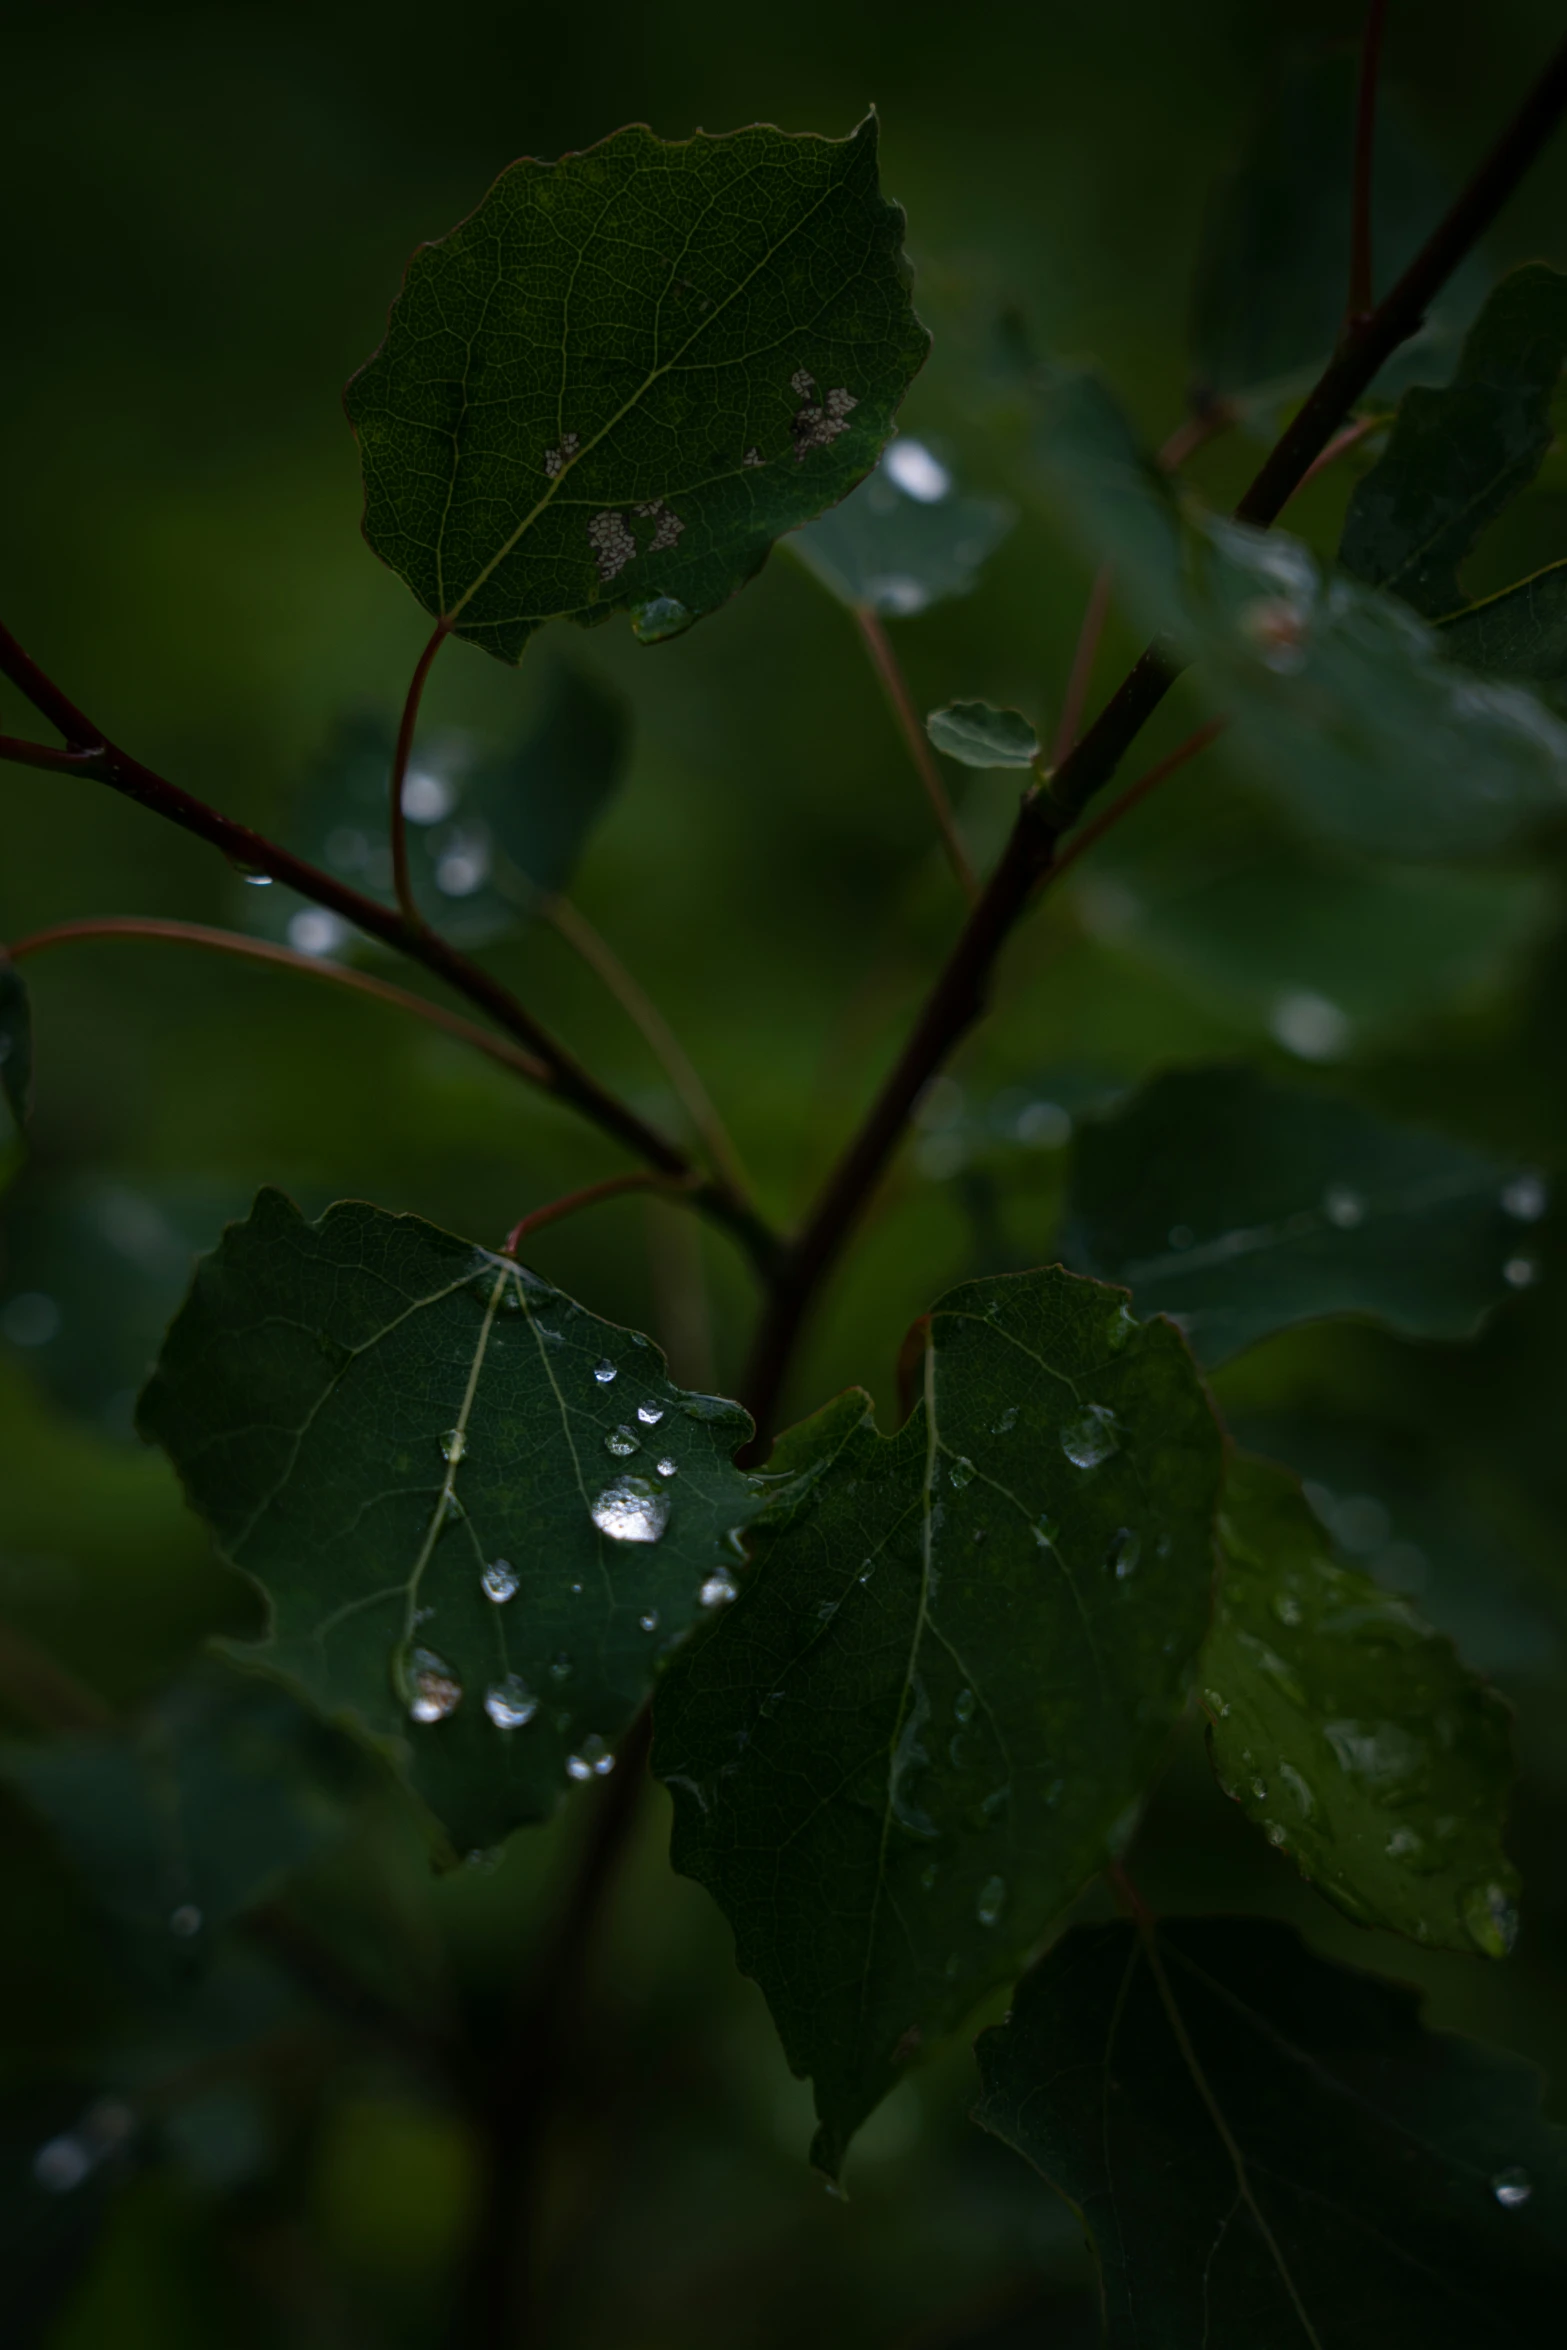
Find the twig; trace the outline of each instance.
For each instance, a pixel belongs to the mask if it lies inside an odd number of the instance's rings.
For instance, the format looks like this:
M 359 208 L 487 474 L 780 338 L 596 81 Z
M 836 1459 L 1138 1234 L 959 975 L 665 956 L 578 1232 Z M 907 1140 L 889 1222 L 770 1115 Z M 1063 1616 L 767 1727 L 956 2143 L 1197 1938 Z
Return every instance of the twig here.
M 920 1094 L 981 1014 L 1002 947 L 1055 857 L 1057 843 L 1116 770 L 1128 748 L 1179 674 L 1180 662 L 1157 643 L 1147 650 L 1046 786 L 1026 795 L 1006 847 L 867 1117 L 830 1175 L 775 1272 L 741 1395 L 760 1432 L 752 1454 L 764 1448 L 796 1341 L 822 1280 L 868 1203 Z M 1567 107 L 1567 43 L 1562 41 L 1503 135 L 1384 301 L 1353 329 L 1239 501 L 1236 519 L 1267 528 L 1394 349 L 1419 327 L 1428 303 L 1513 192 Z
M 1386 0 L 1368 0 L 1358 84 L 1352 184 L 1350 274 L 1345 326 L 1351 330 L 1371 311 L 1374 299 L 1372 237 L 1374 138 L 1381 52 L 1387 9 Z
M 281 967 L 333 983 L 392 1006 L 429 1023 L 546 1090 L 553 1090 L 553 1075 L 546 1065 L 501 1037 L 480 1028 L 442 1006 L 384 980 L 324 958 L 313 957 L 279 945 L 219 929 L 165 919 L 124 917 L 70 921 L 35 933 L 3 948 L 13 962 L 62 944 L 103 939 L 138 939 L 187 945 Z
M 716 1171 L 741 1195 L 750 1192 L 749 1179 L 732 1140 L 700 1076 L 663 1013 L 592 924 L 569 899 L 557 895 L 544 906 L 545 917 L 613 995 L 653 1052 L 707 1151 Z
M 1329 468 L 1345 453 L 1388 424 L 1389 416 L 1381 413 L 1360 417 L 1337 433 L 1305 473 L 1279 511 L 1285 510 L 1292 499 Z
M 655 1189 L 674 1196 L 693 1188 L 689 1183 L 683 1186 L 647 1171 L 637 1171 L 609 1178 L 575 1190 L 525 1215 L 511 1230 L 502 1246 L 501 1255 L 514 1257 L 523 1238 L 601 1201 L 632 1191 Z
M 408 864 L 406 816 L 403 802 L 406 777 L 411 756 L 419 708 L 429 671 L 450 630 L 445 619 L 438 622 L 414 669 L 401 716 L 390 778 L 389 833 L 395 894 L 405 919 L 414 930 L 426 926 L 413 892 Z
M 118 748 L 47 677 L 6 628 L 0 625 L 0 674 L 4 674 L 67 738 L 67 755 L 45 746 L 0 739 L 0 755 L 48 770 L 87 775 L 211 844 L 241 871 L 264 873 L 420 964 L 477 1007 L 549 1069 L 554 1094 L 660 1173 L 683 1179 L 693 1172 L 690 1156 L 601 1085 L 494 977 L 427 926 L 410 924 L 402 913 L 358 891 L 185 791 Z M 738 1238 L 758 1269 L 765 1269 L 776 1253 L 777 1241 L 743 1192 L 717 1175 L 692 1194 L 705 1211 Z
M 1053 883 L 1176 770 L 1207 748 L 1225 728 L 1226 720 L 1217 719 L 1196 730 L 1174 750 L 1119 794 L 1112 804 L 1074 834 L 1056 854 L 1044 878 Z
M 957 829 L 953 811 L 930 744 L 916 712 L 894 649 L 878 614 L 866 605 L 855 605 L 854 614 L 864 645 L 882 684 L 941 833 L 948 861 L 971 907 L 978 898 L 978 884 Z

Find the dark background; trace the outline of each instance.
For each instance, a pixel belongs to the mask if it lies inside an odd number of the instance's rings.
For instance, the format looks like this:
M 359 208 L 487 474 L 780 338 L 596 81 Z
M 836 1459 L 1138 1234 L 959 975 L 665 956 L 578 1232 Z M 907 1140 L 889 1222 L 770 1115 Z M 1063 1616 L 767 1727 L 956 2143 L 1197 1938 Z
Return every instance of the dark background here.
M 630 119 L 672 137 L 756 119 L 842 135 L 874 101 L 936 348 L 904 415 L 978 490 L 1013 495 L 1024 516 L 974 597 L 895 628 L 919 707 L 979 695 L 1055 718 L 1087 577 L 1039 507 L 994 378 L 996 316 L 1017 302 L 1047 351 L 1096 357 L 1151 440 L 1182 414 L 1188 281 L 1208 188 L 1289 46 L 1357 32 L 1359 9 L 1208 0 L 1017 6 L 349 6 L 4 9 L 0 611 L 66 689 L 147 762 L 274 833 L 325 730 L 343 709 L 395 711 L 428 623 L 359 539 L 357 466 L 338 391 L 377 341 L 407 252 L 466 213 L 509 159 L 584 146 Z M 164 1464 L 127 1435 L 127 1407 L 170 1276 L 161 1256 L 116 1245 L 127 1199 L 205 1240 L 267 1180 L 312 1204 L 358 1194 L 495 1242 L 522 1211 L 620 1164 L 604 1144 L 454 1045 L 289 977 L 129 944 L 66 950 L 30 968 L 39 1048 L 35 1163 L 8 1198 L 0 1298 L 50 1285 L 63 1319 L 47 1347 L 0 1345 L 0 1612 L 117 1700 L 146 1691 L 208 1632 L 254 1625 L 246 1592 L 213 1564 Z M 639 649 L 620 620 L 568 647 L 630 696 L 637 730 L 630 782 L 592 842 L 574 895 L 667 1012 L 725 1110 L 771 1214 L 796 1213 L 862 1105 L 956 919 L 923 803 L 847 619 L 783 553 L 733 606 L 668 647 Z M 703 1895 L 665 1871 L 656 1818 L 617 1916 L 605 2069 L 560 2161 L 558 2339 L 581 2345 L 1074 2342 L 1087 2339 L 1075 2223 L 962 2121 L 973 2078 L 964 2049 L 915 2077 L 865 2131 L 841 2206 L 804 2166 L 809 2114 Z M 1225 1374 L 1222 1397 L 1249 1430 L 1344 1495 L 1369 1495 L 1425 1561 L 1426 1602 L 1519 1702 L 1529 1776 L 1512 1838 L 1529 1886 L 1519 1958 L 1492 1969 L 1362 1935 L 1305 1893 L 1216 1793 L 1195 1747 L 1172 1767 L 1137 1864 L 1161 1901 L 1263 1907 L 1301 1918 L 1320 1947 L 1420 1979 L 1439 2016 L 1557 2066 L 1565 2060 L 1567 1750 L 1560 1730 L 1564 1388 L 1547 1226 L 1546 1279 L 1470 1349 L 1415 1348 L 1343 1327 L 1280 1339 Z M 471 2154 L 452 2119 L 373 2071 L 344 2077 L 295 2143 L 229 2166 L 201 2157 L 132 2191 L 52 2338 L 60 2345 L 427 2342 L 469 2217 Z M 1248 795 L 1205 764 L 1128 827 L 1118 857 L 1036 919 L 1007 962 L 996 1021 L 956 1070 L 965 1110 L 1009 1086 L 1071 1105 L 1172 1061 L 1238 1053 L 1293 1068 L 1267 1030 L 1279 937 L 1180 965 L 1106 894 L 1105 877 L 1256 825 Z M 1548 846 L 1525 921 L 1456 988 L 1371 974 L 1395 1008 L 1361 1024 L 1331 1083 L 1551 1169 L 1567 1150 L 1567 981 Z M 1050 1254 L 1062 1155 L 917 1147 L 902 1162 L 796 1369 L 797 1408 L 860 1380 L 886 1405 L 901 1332 L 953 1278 Z M 210 851 L 94 788 L 11 768 L 1 773 L 0 936 L 94 911 L 244 920 L 242 884 Z M 749 1323 L 747 1275 L 725 1244 L 633 1199 L 541 1237 L 534 1260 L 597 1311 L 654 1331 L 690 1384 L 732 1385 Z M 1387 66 L 1438 159 L 1467 170 L 1561 30 L 1555 7 L 1394 6 Z M 536 1912 L 554 1833 L 438 1884 L 407 1836 L 384 1865 L 418 1930 L 474 1981 L 504 1980 Z M 543 930 L 497 952 L 496 967 L 612 1086 L 672 1121 L 661 1073 L 599 985 Z M 18 1818 L 6 1825 L 23 1924 L 3 1940 L 1 2004 L 19 2048 L 71 2028 L 84 1990 L 53 1881 Z M 458 644 L 435 672 L 428 720 L 501 740 L 523 727 L 549 646 L 515 673 Z M 1567 141 L 1558 141 L 1494 236 L 1492 260 L 1567 259 Z M 1479 587 L 1567 553 L 1567 498 L 1547 487 L 1470 573 Z M 965 824 L 982 854 L 1000 839 L 1011 791 L 1001 776 L 958 779 Z M 1257 456 L 1237 439 L 1205 456 L 1195 478 L 1218 499 Z M 1325 483 L 1291 520 L 1330 549 L 1344 486 Z M 1193 723 L 1179 697 L 1147 741 L 1150 757 Z M 0 695 L 0 727 L 33 730 L 19 703 Z

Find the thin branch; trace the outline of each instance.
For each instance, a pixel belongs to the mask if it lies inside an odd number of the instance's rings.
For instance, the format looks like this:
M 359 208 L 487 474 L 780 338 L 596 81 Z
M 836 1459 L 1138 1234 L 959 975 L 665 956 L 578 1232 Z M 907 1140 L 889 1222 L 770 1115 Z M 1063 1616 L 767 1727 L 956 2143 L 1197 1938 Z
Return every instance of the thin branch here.
M 930 744 L 916 712 L 894 649 L 879 616 L 869 606 L 855 605 L 854 615 L 870 660 L 876 670 L 923 787 L 942 838 L 949 863 L 971 907 L 978 899 L 978 884 L 957 829 L 953 811 Z
M 1354 144 L 1351 219 L 1351 254 L 1346 326 L 1351 329 L 1370 313 L 1374 300 L 1372 237 L 1374 139 L 1381 52 L 1387 12 L 1387 0 L 1368 0 L 1360 63 Z
M 1060 767 L 1077 741 L 1110 606 L 1114 578 L 1113 565 L 1103 563 L 1095 573 L 1077 640 L 1050 761 L 1052 769 Z
M 1161 471 L 1173 475 L 1212 440 L 1235 423 L 1237 412 L 1231 404 L 1220 398 L 1206 398 L 1175 429 L 1156 453 L 1155 462 Z
M 1380 413 L 1360 417 L 1337 433 L 1311 465 L 1284 503 L 1284 508 L 1313 481 L 1332 466 L 1344 454 L 1390 422 L 1388 414 Z
M 1172 773 L 1205 750 L 1224 729 L 1226 721 L 1220 718 L 1199 728 L 1127 788 L 1093 820 L 1078 830 L 1055 856 L 1045 877 L 1053 883 L 1161 784 Z
M 699 1074 L 662 1012 L 597 930 L 567 898 L 557 896 L 542 908 L 550 923 L 608 989 L 641 1034 L 658 1061 L 710 1157 L 714 1167 L 739 1195 L 749 1193 L 750 1181 L 733 1142 Z
M 674 1183 L 649 1171 L 637 1171 L 602 1180 L 564 1195 L 524 1216 L 510 1231 L 499 1253 L 514 1258 L 523 1239 L 552 1224 L 611 1197 L 634 1191 L 656 1189 L 676 1197 L 692 1186 Z
M 1158 643 L 1147 649 L 1086 733 L 1045 785 L 1024 797 L 1012 834 L 867 1117 L 831 1173 L 776 1270 L 741 1395 L 760 1431 L 754 1454 L 769 1434 L 794 1347 L 823 1278 L 864 1210 L 901 1137 L 914 1102 L 985 1009 L 998 956 L 1055 857 L 1057 844 L 1115 772 L 1130 745 L 1179 674 L 1180 662 Z M 1502 136 L 1387 297 L 1345 340 L 1235 509 L 1237 520 L 1267 529 L 1393 350 L 1418 329 L 1430 301 L 1513 192 L 1567 108 L 1567 43 L 1564 38 Z
M 74 754 L 71 771 L 85 774 L 215 846 L 240 870 L 266 874 L 421 965 L 481 1010 L 550 1070 L 552 1093 L 660 1173 L 683 1179 L 693 1172 L 690 1156 L 605 1088 L 488 972 L 423 924 L 411 925 L 401 912 L 361 893 L 175 785 L 110 742 L 43 674 L 8 630 L 0 625 L 0 674 L 4 674 L 64 733 Z M 758 1269 L 765 1270 L 776 1253 L 777 1241 L 742 1191 L 717 1175 L 692 1194 L 704 1210 L 738 1239 Z M 60 754 L 24 763 L 59 768 Z M 24 755 L 44 746 L 18 745 Z
M 390 776 L 389 833 L 395 894 L 405 919 L 412 929 L 425 926 L 413 892 L 408 864 L 406 816 L 403 803 L 405 782 L 410 761 L 420 703 L 429 671 L 450 630 L 447 621 L 439 621 L 416 665 L 404 703 Z
M 415 1016 L 481 1052 L 504 1067 L 548 1091 L 554 1091 L 553 1075 L 546 1064 L 440 1005 L 386 981 L 341 964 L 228 931 L 171 920 L 126 917 L 76 920 L 42 930 L 3 948 L 13 963 L 57 945 L 102 939 L 140 939 L 187 945 L 272 965 L 337 984 Z
M 48 772 L 77 775 L 92 774 L 96 752 L 65 749 L 7 736 L 0 736 L 0 761 L 28 766 Z

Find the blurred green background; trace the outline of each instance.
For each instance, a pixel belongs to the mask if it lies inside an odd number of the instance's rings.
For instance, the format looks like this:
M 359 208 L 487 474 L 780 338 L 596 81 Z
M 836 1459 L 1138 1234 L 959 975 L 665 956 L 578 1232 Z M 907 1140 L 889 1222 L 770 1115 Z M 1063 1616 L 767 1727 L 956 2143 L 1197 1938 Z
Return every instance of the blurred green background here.
M 428 624 L 359 539 L 357 462 L 338 391 L 376 343 L 407 252 L 463 215 L 516 154 L 555 155 L 639 118 L 667 137 L 759 119 L 841 135 L 874 102 L 935 349 L 904 416 L 970 490 L 1013 497 L 1022 517 L 974 596 L 892 626 L 919 708 L 979 695 L 1055 721 L 1088 576 L 1039 503 L 998 363 L 997 318 L 1015 304 L 1044 351 L 1095 356 L 1151 441 L 1183 413 L 1188 285 L 1207 193 L 1290 46 L 1355 34 L 1357 6 L 1108 0 L 1098 7 L 602 7 L 13 5 L 5 10 L 3 617 L 48 669 L 130 749 L 192 790 L 276 834 L 339 714 L 395 711 Z M 265 1181 L 312 1205 L 355 1194 L 495 1243 L 521 1213 L 620 1164 L 607 1145 L 454 1044 L 324 988 L 171 949 L 103 944 L 29 965 L 39 1060 L 34 1160 L 6 1201 L 0 1305 L 0 1614 L 116 1702 L 147 1692 L 211 1633 L 254 1625 L 247 1592 L 213 1563 L 164 1466 L 127 1433 L 150 1294 Z M 1171 1061 L 1245 1055 L 1552 1170 L 1567 1156 L 1565 844 L 1509 869 L 1456 944 L 1443 916 L 1404 925 L 1210 761 L 1181 776 L 1033 922 L 1006 962 L 994 1021 L 933 1100 L 796 1366 L 796 1411 L 857 1380 L 888 1408 L 901 1333 L 952 1280 L 1050 1255 L 1071 1115 Z M 551 2184 L 552 2338 L 572 2345 L 991 2344 L 1092 2339 L 1076 2225 L 963 2119 L 973 2072 L 963 2048 L 914 2077 L 865 2133 L 842 2205 L 804 2167 L 809 2109 L 703 1895 L 664 1869 L 665 1820 L 651 1808 L 635 1874 L 617 1908 L 598 2075 L 582 2087 Z M 917 786 L 846 615 L 782 552 L 736 603 L 676 643 L 640 649 L 620 620 L 565 647 L 629 697 L 635 730 L 629 782 L 590 843 L 574 898 L 661 1004 L 721 1105 L 771 1214 L 796 1214 L 863 1105 L 960 913 Z M 1516 1699 L 1527 1774 L 1512 1841 L 1528 1886 L 1519 1957 L 1495 1969 L 1363 1935 L 1307 1895 L 1213 1788 L 1196 1739 L 1174 1763 L 1139 1845 L 1138 1877 L 1160 1903 L 1259 1907 L 1299 1918 L 1320 1947 L 1419 1979 L 1438 2019 L 1532 2054 L 1567 2087 L 1566 1455 L 1549 1218 L 1539 1280 L 1469 1348 L 1415 1347 L 1342 1325 L 1280 1338 L 1222 1374 L 1221 1397 L 1242 1432 L 1311 1476 L 1347 1550 L 1408 1589 Z M 473 2209 L 473 2155 L 456 2120 L 392 2065 L 302 2058 L 265 2113 L 235 2092 L 169 2167 L 130 2186 L 47 2338 L 59 2344 L 433 2343 Z M 5 769 L 0 937 L 91 912 L 244 921 L 242 883 L 212 852 L 90 785 Z M 520 1964 L 572 1821 L 444 1881 L 387 1801 L 361 1856 L 318 1897 L 397 1919 L 398 1997 L 493 2001 Z M 747 1273 L 725 1242 L 633 1197 L 539 1237 L 533 1260 L 597 1312 L 653 1331 L 688 1384 L 732 1387 L 753 1311 Z M 1393 8 L 1387 68 L 1438 161 L 1465 171 L 1561 29 L 1545 0 L 1435 5 Z M 4 1995 L 14 2071 L 78 2046 L 109 1992 L 103 1958 L 38 1830 L 6 1809 Z M 609 1084 L 672 1125 L 680 1112 L 626 1016 L 544 927 L 495 951 L 495 967 Z M 511 672 L 459 643 L 434 673 L 426 720 L 497 743 L 525 729 L 553 644 Z M 1567 141 L 1557 142 L 1491 240 L 1493 260 L 1567 259 Z M 1470 571 L 1476 589 L 1567 553 L 1567 491 L 1547 479 Z M 1290 1054 L 1280 1001 L 1306 992 L 1348 1008 L 1328 1060 Z M 978 856 L 1004 833 L 1012 785 L 950 772 Z M 1215 500 L 1244 481 L 1258 451 L 1233 435 L 1193 475 Z M 1290 519 L 1329 552 L 1348 483 L 1328 477 Z M 52 1269 L 53 1335 L 3 1311 Z M 1179 693 L 1146 741 L 1150 759 L 1194 723 Z M 1104 691 L 1135 641 L 1115 625 L 1098 676 Z M 36 730 L 17 697 L 0 693 L 0 728 Z

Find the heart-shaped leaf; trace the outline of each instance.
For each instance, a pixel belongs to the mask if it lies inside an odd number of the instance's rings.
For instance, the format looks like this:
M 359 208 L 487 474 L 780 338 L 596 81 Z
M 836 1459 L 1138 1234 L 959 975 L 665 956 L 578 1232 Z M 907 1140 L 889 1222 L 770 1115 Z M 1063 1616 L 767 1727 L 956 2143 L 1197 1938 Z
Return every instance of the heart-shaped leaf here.
M 848 498 L 788 538 L 785 544 L 841 604 L 891 617 L 909 617 L 942 600 L 972 593 L 981 567 L 1015 524 L 1017 511 L 1008 501 L 959 495 L 949 469 L 917 439 L 899 435 L 888 444 L 875 470 Z
M 387 1745 L 460 1847 L 489 1845 L 517 1824 L 549 1816 L 567 1784 L 610 1769 L 612 1744 L 649 1691 L 659 1659 L 731 1586 L 725 1561 L 758 1501 L 729 1458 L 751 1426 L 738 1406 L 675 1388 L 648 1340 L 595 1317 L 518 1266 L 416 1219 L 349 1202 L 309 1225 L 280 1193 L 266 1191 L 200 1268 L 140 1405 L 140 1426 L 166 1449 L 227 1558 L 258 1581 L 271 1605 L 270 1639 L 251 1655 Z
M 926 731 L 937 748 L 966 766 L 984 769 L 1030 767 L 1040 748 L 1034 727 L 1019 711 L 975 701 L 952 704 L 927 715 Z
M 1481 532 L 1533 478 L 1552 441 L 1550 402 L 1567 350 L 1567 275 L 1538 262 L 1515 270 L 1496 287 L 1467 337 L 1453 382 L 1440 389 L 1415 387 L 1403 399 L 1385 455 L 1354 487 L 1338 554 L 1344 570 L 1400 596 L 1428 618 L 1453 614 L 1464 601 L 1457 570 Z
M 813 2159 L 835 2175 L 853 2133 L 925 2041 L 954 2030 L 983 1995 L 1008 1979 L 1051 1921 L 1123 1843 L 1182 1703 L 1209 1613 L 1219 1434 L 1187 1352 L 1168 1323 L 1136 1324 L 1119 1293 L 1055 1269 L 961 1286 L 932 1310 L 921 1403 L 894 1437 L 878 1434 L 867 1398 L 853 1390 L 781 1441 L 769 1469 L 784 1479 L 736 1604 L 667 1674 L 655 1707 L 655 1767 L 674 1793 L 674 1866 L 708 1886 L 734 1928 L 739 1965 L 762 1984 L 792 2067 L 814 2078 L 819 2125 Z
M 1092 1273 L 1127 1284 L 1142 1309 L 1178 1317 L 1201 1361 L 1214 1365 L 1290 1324 L 1335 1313 L 1367 1313 L 1413 1336 L 1471 1336 L 1488 1310 L 1536 1276 L 1521 1230 L 1538 1215 L 1538 1182 L 1466 1146 L 1390 1124 L 1344 1100 L 1276 1085 L 1245 1068 L 1216 1068 L 1159 1075 L 1116 1114 L 1081 1126 L 1073 1162 L 1069 1214 L 1074 1256 Z
M 1222 1570 L 1216 1621 L 1203 1654 L 1202 1680 L 1213 1765 L 1222 1785 L 1279 1849 L 1290 1852 L 1306 1876 L 1353 1918 L 1441 1946 L 1505 1957 L 1516 1932 L 1516 1874 L 1501 1847 L 1501 1830 L 1513 1769 L 1507 1706 L 1406 1603 L 1329 1557 L 1320 1526 L 1290 1472 L 1242 1454 L 1228 1462 L 1220 1527 Z
M 879 194 L 875 116 L 841 142 L 762 127 L 668 143 L 638 125 L 556 163 L 519 160 L 459 227 L 413 256 L 382 347 L 348 387 L 345 402 L 364 457 L 367 539 L 434 616 L 505 660 L 518 660 L 531 633 L 554 617 L 590 623 L 626 607 L 644 640 L 667 638 L 726 601 L 757 571 L 775 539 L 844 496 L 872 465 L 929 343 L 910 306 L 901 209 Z
M 1183 1919 L 1146 1929 L 1113 1925 L 1074 1928 L 1019 1986 L 1008 2025 L 980 2036 L 981 2125 L 1022 2154 L 1082 2217 L 1099 2269 L 1109 2350 L 1330 2350 L 1383 2342 L 1430 2350 L 1508 2350 L 1553 2338 L 1567 2281 L 1567 2133 L 1541 2119 L 1539 2076 L 1513 2057 L 1423 2026 L 1410 1990 L 1310 1955 L 1290 1928 L 1260 1919 Z

